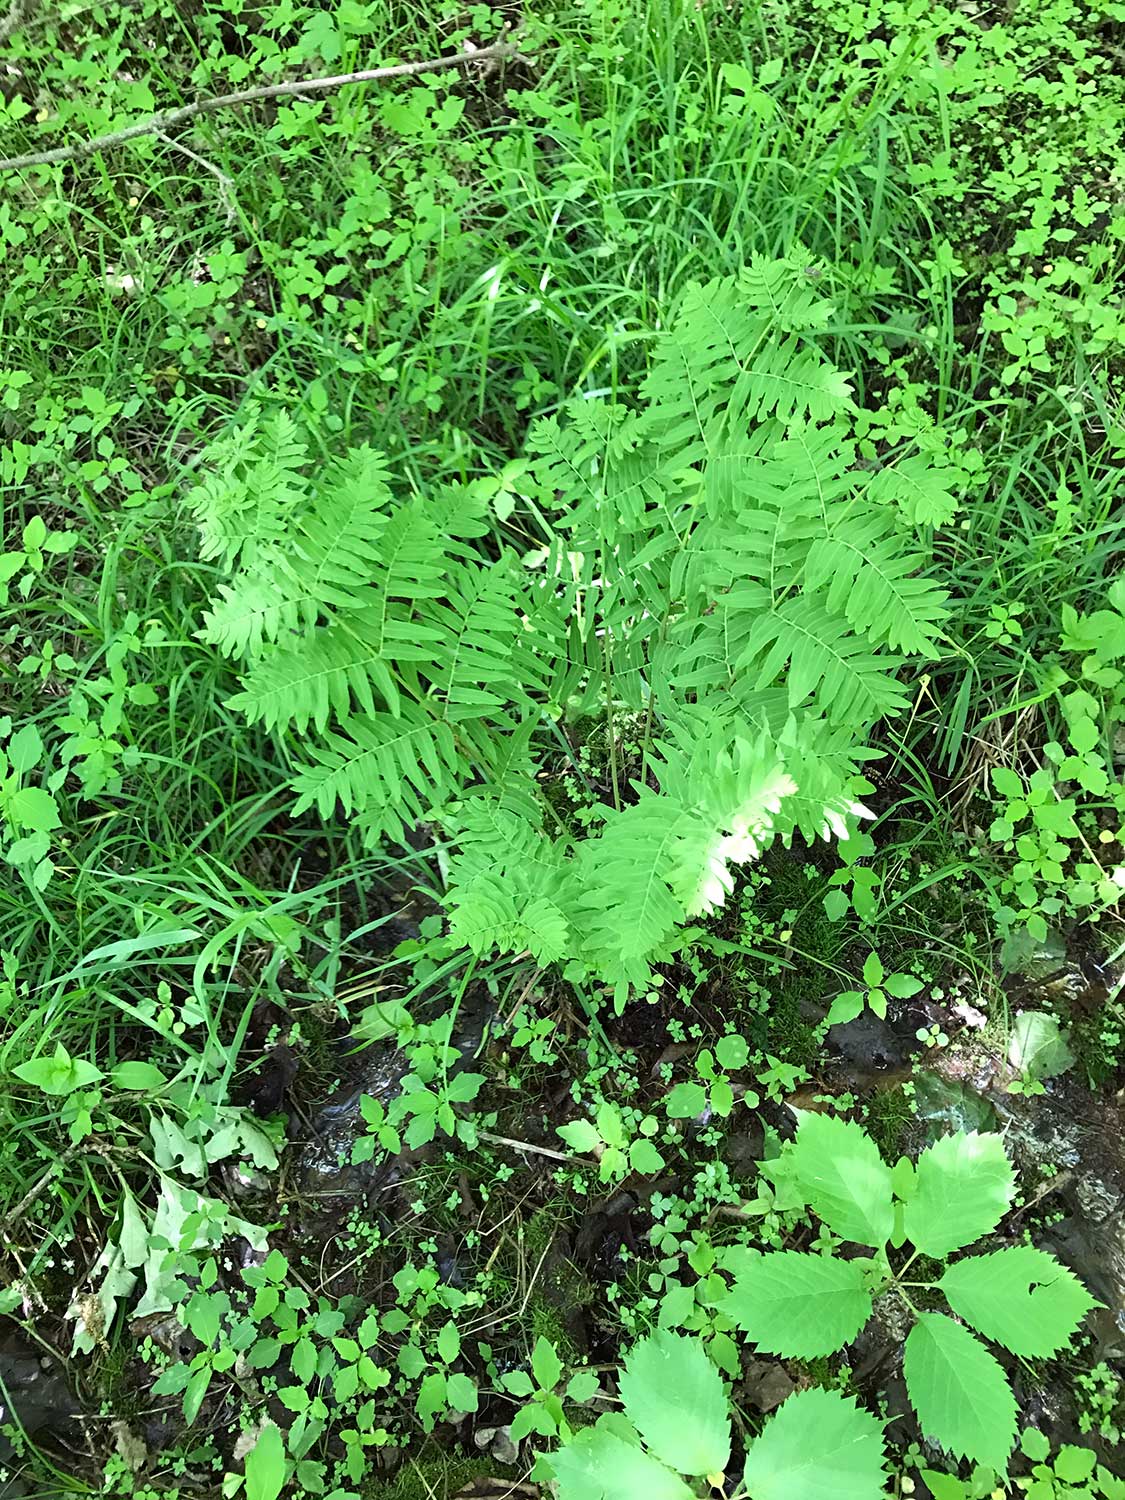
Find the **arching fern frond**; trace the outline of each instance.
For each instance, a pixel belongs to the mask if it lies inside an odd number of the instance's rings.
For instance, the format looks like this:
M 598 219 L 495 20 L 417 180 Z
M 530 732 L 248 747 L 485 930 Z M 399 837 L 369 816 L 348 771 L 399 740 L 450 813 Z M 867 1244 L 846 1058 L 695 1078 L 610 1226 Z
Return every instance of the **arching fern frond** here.
M 451 728 L 422 706 L 404 703 L 401 717 L 378 713 L 348 721 L 345 733 L 327 732 L 321 741 L 311 746 L 312 762 L 297 772 L 292 783 L 297 796 L 294 817 L 313 807 L 327 819 L 338 805 L 346 815 L 361 814 L 369 827 L 378 829 L 383 836 L 400 841 L 408 828 L 430 816 L 437 806 L 459 789 L 465 772 Z
M 682 922 L 711 913 L 732 889 L 737 867 L 778 839 L 844 837 L 863 815 L 865 743 L 875 721 L 909 703 L 905 665 L 938 649 L 946 599 L 926 577 L 927 550 L 905 523 L 947 516 L 955 502 L 916 457 L 872 475 L 857 455 L 850 385 L 816 344 L 832 309 L 797 256 L 689 289 L 669 327 L 655 338 L 640 405 L 585 398 L 532 425 L 525 453 L 498 490 L 487 478 L 396 498 L 384 459 L 364 448 L 328 466 L 313 464 L 291 420 L 257 413 L 210 453 L 191 497 L 205 557 L 231 570 L 207 614 L 203 635 L 244 667 L 232 706 L 304 757 L 293 779 L 297 811 L 350 817 L 367 839 L 401 839 L 417 822 L 440 821 L 447 839 L 451 934 L 476 952 L 531 953 L 539 963 L 563 960 L 624 992 L 648 981 L 651 962 L 674 949 Z M 574 780 L 571 762 L 592 717 L 610 744 L 615 806 L 576 815 L 569 796 L 549 804 L 548 789 Z

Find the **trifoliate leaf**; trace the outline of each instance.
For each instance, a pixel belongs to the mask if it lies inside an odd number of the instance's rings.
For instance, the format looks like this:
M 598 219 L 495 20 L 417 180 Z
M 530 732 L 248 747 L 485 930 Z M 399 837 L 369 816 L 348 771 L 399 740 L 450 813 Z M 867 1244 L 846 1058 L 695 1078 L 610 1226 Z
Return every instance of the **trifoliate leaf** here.
M 916 1161 L 916 1191 L 905 1206 L 904 1225 L 907 1238 L 922 1252 L 938 1260 L 971 1243 L 994 1228 L 1009 1205 L 1015 1191 L 1015 1178 L 999 1134 L 973 1132 L 946 1136 L 925 1150 Z
M 728 1405 L 721 1377 L 697 1339 L 661 1330 L 635 1344 L 627 1357 L 618 1384 L 625 1411 L 652 1452 L 679 1473 L 694 1475 L 720 1474 L 730 1457 L 730 1428 Z
M 1048 1439 L 1042 1432 L 1035 1428 L 1027 1428 L 1020 1434 L 1020 1449 L 1024 1456 L 1038 1463 L 1045 1461 L 1049 1457 L 1050 1449 L 1050 1443 Z
M 1097 1304 L 1080 1280 L 1072 1272 L 1047 1253 L 1029 1246 L 1018 1246 L 963 1260 L 948 1268 L 938 1284 L 945 1293 L 953 1310 L 987 1337 L 1027 1358 L 1048 1357 L 1065 1346 L 1088 1312 Z
M 892 1234 L 893 1218 L 890 1168 L 884 1163 L 875 1144 L 859 1125 L 827 1114 L 810 1113 L 802 1115 L 796 1138 L 788 1153 L 796 1182 L 812 1208 L 834 1233 L 853 1242 L 880 1248 Z
M 602 1427 L 596 1426 L 579 1432 L 573 1441 L 550 1455 L 549 1463 L 558 1481 L 558 1500 L 695 1500 L 692 1492 L 682 1479 L 649 1454 Z
M 745 1038 L 735 1033 L 720 1038 L 715 1047 L 716 1059 L 723 1068 L 733 1070 L 744 1067 L 749 1057 L 749 1045 Z
M 789 1397 L 749 1449 L 742 1484 L 753 1500 L 857 1500 L 882 1500 L 885 1482 L 882 1426 L 873 1416 L 839 1393 L 812 1388 Z
M 859 991 L 846 991 L 835 998 L 825 1018 L 827 1026 L 843 1025 L 857 1018 L 863 1010 L 865 1002 L 865 994 Z
M 893 997 L 902 999 L 909 998 L 918 993 L 923 987 L 923 981 L 912 975 L 895 973 L 887 976 L 884 986 L 888 994 Z
M 789 1357 L 812 1358 L 835 1351 L 854 1338 L 872 1313 L 872 1299 L 865 1285 L 862 1261 L 846 1261 L 813 1253 L 779 1252 L 763 1254 L 746 1266 L 720 1308 L 765 1351 Z
M 553 1391 L 560 1381 L 562 1374 L 562 1364 L 554 1345 L 541 1335 L 536 1341 L 532 1355 L 532 1369 L 539 1389 L 548 1392 Z
M 167 1085 L 167 1080 L 162 1072 L 155 1065 L 141 1061 L 129 1061 L 117 1065 L 111 1070 L 110 1077 L 112 1083 L 123 1090 L 150 1091 L 159 1090 Z
M 905 1341 L 904 1370 L 908 1393 L 917 1413 L 924 1434 L 955 1456 L 964 1456 L 1003 1472 L 1016 1435 L 1016 1404 L 1000 1364 L 969 1331 L 944 1314 L 923 1313 Z
M 920 1473 L 935 1500 L 972 1500 L 968 1484 L 958 1478 L 926 1469 L 922 1469 Z
M 1056 1477 L 1071 1485 L 1078 1485 L 1088 1480 L 1094 1469 L 1096 1462 L 1096 1455 L 1092 1449 L 1066 1443 L 1058 1450 L 1053 1467 Z

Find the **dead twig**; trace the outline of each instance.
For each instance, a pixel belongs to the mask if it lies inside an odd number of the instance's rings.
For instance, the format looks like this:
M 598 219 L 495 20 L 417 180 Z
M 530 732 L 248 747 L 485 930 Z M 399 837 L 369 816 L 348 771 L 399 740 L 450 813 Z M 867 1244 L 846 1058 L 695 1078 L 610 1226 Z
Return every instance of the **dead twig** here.
M 375 82 L 498 60 L 519 58 L 518 50 L 508 43 L 497 43 L 492 46 L 434 59 L 354 72 L 342 75 L 300 80 L 249 89 L 201 100 L 161 114 L 118 131 L 72 145 L 0 160 L 0 170 L 14 170 L 80 159 L 130 140 L 153 134 L 160 134 L 204 114 L 228 107 L 265 100 L 337 89 L 349 84 Z
M 506 1146 L 512 1149 L 537 1155 L 568 1164 L 572 1164 L 579 1160 L 574 1156 L 541 1146 L 481 1130 L 477 1132 L 479 1138 L 491 1144 Z
M 6 42 L 11 34 L 22 25 L 31 9 L 30 0 L 12 0 L 9 10 L 0 20 L 0 43 Z
M 11 1233 L 22 1219 L 26 1212 L 52 1180 L 69 1162 L 76 1155 L 80 1148 L 79 1144 L 72 1144 L 50 1163 L 47 1168 L 17 1204 L 0 1220 L 0 1224 L 6 1235 Z
M 226 173 L 185 145 L 171 137 L 163 129 L 153 132 L 172 149 L 182 154 L 202 167 L 217 179 L 219 196 L 222 203 L 228 225 L 233 224 L 237 218 L 237 211 L 234 198 L 234 182 Z

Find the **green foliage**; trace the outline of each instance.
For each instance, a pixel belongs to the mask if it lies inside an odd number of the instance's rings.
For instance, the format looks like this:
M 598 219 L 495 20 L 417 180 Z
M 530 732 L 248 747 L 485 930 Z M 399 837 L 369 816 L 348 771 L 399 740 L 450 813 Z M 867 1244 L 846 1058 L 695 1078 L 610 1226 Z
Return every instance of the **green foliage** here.
M 1016 1404 L 999 1363 L 967 1329 L 943 1314 L 922 1312 L 906 1339 L 902 1366 L 910 1397 L 924 1432 L 935 1435 L 948 1453 L 967 1456 L 1000 1469 L 1004 1468 L 1016 1436 Z
M 660 1172 L 666 1164 L 651 1137 L 657 1133 L 658 1121 L 650 1114 L 635 1122 L 636 1135 L 630 1140 L 635 1123 L 626 1119 L 615 1105 L 605 1102 L 598 1107 L 594 1120 L 579 1119 L 556 1128 L 559 1136 L 577 1152 L 598 1156 L 600 1180 L 615 1181 L 632 1171 L 644 1174 Z
M 892 1292 L 916 1318 L 904 1346 L 906 1388 L 924 1432 L 948 1451 L 1003 1470 L 1016 1437 L 1016 1405 L 1001 1365 L 969 1329 L 943 1313 L 916 1309 L 904 1274 L 920 1253 L 939 1261 L 993 1231 L 1012 1200 L 1016 1183 L 999 1136 L 960 1133 L 944 1137 L 921 1153 L 915 1165 L 903 1157 L 892 1172 L 859 1126 L 829 1115 L 803 1114 L 794 1141 L 761 1170 L 795 1191 L 838 1236 L 873 1248 L 874 1257 L 846 1259 L 814 1252 L 770 1251 L 757 1255 L 731 1251 L 722 1263 L 735 1279 L 720 1308 L 766 1352 L 813 1359 L 851 1342 L 871 1315 L 875 1296 Z M 988 1338 L 1025 1357 L 1048 1357 L 1065 1347 L 1095 1303 L 1079 1280 L 1049 1254 L 1025 1245 L 955 1261 L 934 1284 L 961 1318 Z M 887 1252 L 910 1241 L 915 1251 L 896 1271 Z
M 864 991 L 847 991 L 838 996 L 833 1002 L 825 1019 L 827 1025 L 843 1024 L 857 1018 L 866 1007 L 883 1020 L 887 1015 L 888 996 L 902 999 L 909 998 L 923 989 L 922 981 L 909 974 L 887 973 L 878 955 L 872 951 L 865 962 L 863 972 L 864 983 L 869 987 Z
M 875 719 L 906 702 L 895 675 L 907 656 L 934 652 L 945 594 L 917 576 L 926 556 L 891 506 L 893 480 L 873 499 L 849 433 L 850 387 L 817 350 L 815 335 L 830 311 L 798 261 L 759 262 L 742 274 L 689 290 L 641 388 L 642 408 L 592 401 L 532 425 L 519 492 L 542 534 L 541 551 L 487 553 L 473 545 L 487 530 L 485 493 L 473 485 L 395 505 L 382 458 L 362 448 L 312 479 L 309 461 L 286 415 L 257 416 L 207 454 L 208 477 L 189 497 L 205 555 L 237 570 L 206 618 L 203 637 L 244 663 L 242 687 L 230 706 L 285 736 L 309 757 L 293 778 L 297 808 L 344 809 L 370 838 L 401 837 L 409 824 L 439 818 L 457 841 L 450 867 L 451 934 L 476 952 L 532 950 L 541 962 L 562 959 L 619 987 L 646 983 L 652 957 L 668 948 L 680 923 L 719 907 L 733 884 L 728 867 L 756 857 L 775 837 L 843 835 L 854 827 L 861 739 Z M 618 706 L 647 710 L 652 726 L 631 805 L 613 767 L 613 807 L 597 809 L 598 829 L 585 839 L 548 834 L 535 792 L 540 721 L 592 707 L 611 715 Z
M 663 1330 L 636 1344 L 624 1364 L 618 1387 L 626 1412 L 651 1453 L 676 1472 L 695 1476 L 722 1475 L 730 1457 L 730 1424 L 724 1408 L 722 1381 L 700 1344 Z
M 880 1423 L 851 1400 L 833 1392 L 812 1388 L 790 1397 L 750 1449 L 743 1478 L 748 1495 L 755 1500 L 785 1500 L 796 1492 L 813 1500 L 871 1500 L 884 1492 L 883 1443 Z
M 699 1476 L 714 1486 L 723 1485 L 731 1446 L 730 1416 L 722 1379 L 698 1340 L 663 1329 L 634 1345 L 625 1360 L 619 1384 L 624 1413 L 604 1415 L 542 1461 L 558 1481 L 560 1500 L 643 1500 L 652 1494 L 670 1500 L 686 1500 L 696 1492 L 680 1476 Z M 739 1493 L 757 1500 L 779 1500 L 795 1491 L 819 1500 L 842 1494 L 850 1500 L 874 1500 L 882 1493 L 885 1475 L 881 1424 L 839 1393 L 813 1389 L 792 1395 L 749 1447 Z
M 1024 1458 L 1031 1461 L 1031 1471 L 1004 1482 L 995 1471 L 983 1465 L 976 1465 L 968 1481 L 930 1470 L 922 1470 L 921 1474 L 936 1500 L 984 1500 L 985 1496 L 1003 1494 L 1025 1496 L 1030 1500 L 1119 1500 L 1125 1495 L 1125 1483 L 1097 1461 L 1097 1455 L 1092 1450 L 1069 1444 L 1060 1445 L 1052 1463 L 1050 1440 L 1036 1428 L 1026 1428 L 1020 1435 L 1019 1449 Z
M 1003 931 L 1022 928 L 1039 941 L 1045 941 L 1050 923 L 1063 915 L 1091 918 L 1119 901 L 1124 866 L 1117 857 L 1125 824 L 1125 792 L 1117 768 L 1114 745 L 1118 727 L 1125 719 L 1125 678 L 1117 664 L 1125 654 L 1125 588 L 1119 580 L 1108 587 L 1108 607 L 1080 614 L 1072 605 L 1063 605 L 1061 652 L 1039 669 L 1058 728 L 1042 747 L 1042 758 L 1029 773 L 998 765 L 990 773 L 998 812 L 989 829 L 989 837 L 1013 858 L 993 897 L 997 919 Z
M 853 1340 L 872 1313 L 872 1300 L 864 1264 L 794 1251 L 763 1254 L 742 1267 L 735 1285 L 723 1307 L 739 1326 L 751 1332 L 756 1344 L 766 1352 L 784 1355 L 799 1347 L 804 1357 L 813 1358 L 835 1351 Z
M 451 884 L 451 935 L 476 951 L 472 981 L 509 1013 L 492 952 L 571 966 L 571 977 L 640 985 L 770 838 L 819 834 L 821 810 L 865 799 L 866 746 L 881 749 L 877 829 L 816 852 L 816 906 L 869 927 L 859 952 L 967 957 L 977 881 L 1011 935 L 1110 917 L 1120 889 L 1120 415 L 1108 393 L 1121 356 L 1120 7 L 807 0 L 764 8 L 565 3 L 519 15 L 524 62 L 242 106 L 74 163 L 6 175 L 0 213 L 0 485 L 0 1130 L 1 1308 L 73 1358 L 82 1392 L 122 1416 L 111 1372 L 135 1365 L 131 1315 L 192 1322 L 205 1340 L 186 1362 L 196 1424 L 136 1475 L 111 1447 L 117 1420 L 86 1424 L 105 1477 L 71 1453 L 65 1478 L 18 1441 L 19 1485 L 149 1495 L 209 1481 L 229 1494 L 368 1490 L 373 1448 L 404 1448 L 403 1494 L 461 1486 L 415 1459 L 417 1429 L 502 1401 L 523 1349 L 458 1346 L 459 1296 L 437 1274 L 442 1174 L 466 1166 L 484 1221 L 454 1225 L 467 1278 L 479 1246 L 511 1245 L 510 1195 L 529 1182 L 523 1157 L 475 1177 L 477 1085 L 452 1065 L 449 1033 L 353 1026 L 352 965 L 370 951 L 387 844 L 421 821 L 437 833 L 433 860 L 407 855 L 394 883 Z M 749 992 L 750 1078 L 774 1104 L 815 1075 L 806 947 L 839 972 L 840 926 L 814 944 L 797 894 L 762 927 L 693 936 L 652 1011 L 691 1052 L 655 1091 L 570 1052 L 573 997 L 558 977 L 525 991 L 513 1065 L 495 1031 L 479 1062 L 517 1137 L 538 1114 L 537 1079 L 562 1053 L 609 1137 L 583 1135 L 607 1183 L 674 1159 L 678 1186 L 651 1183 L 652 1246 L 590 1295 L 606 1336 L 686 1328 L 733 1381 L 740 1353 L 711 1303 L 719 1277 L 703 1224 L 785 1246 L 805 1202 L 872 1229 L 838 1182 L 744 1184 L 726 1160 L 755 1096 L 720 1036 Z M 480 46 L 510 17 L 484 7 L 131 0 L 130 7 L 5 5 L 4 152 L 75 141 L 212 93 Z M 409 1226 L 385 1245 L 373 1221 L 306 1307 L 316 1259 L 256 1288 L 240 1279 L 246 1248 L 298 1239 L 275 1180 L 287 1123 L 235 1106 L 270 1081 L 273 1052 L 299 1061 L 303 1110 L 340 1029 L 416 1050 L 402 1096 L 368 1101 L 354 1161 L 421 1142 Z M 764 339 L 735 371 L 695 292 L 686 339 L 668 329 L 688 285 L 746 285 L 753 252 L 792 278 Z M 807 1434 L 833 1424 L 814 1390 L 796 1396 L 750 1445 L 754 1489 L 806 1493 Z M 1076 1023 L 1035 1011 L 1016 1018 L 1008 1054 L 1025 1110 L 1089 1028 L 1119 1029 L 1112 1005 Z M 1030 1450 L 1015 1493 L 1114 1496 L 1120 1483 L 1084 1458 Z M 1064 1362 L 1035 1377 L 1072 1382 L 1080 1427 L 1114 1443 L 1121 1418 L 1117 1373 Z M 1024 1257 L 978 1305 L 1014 1331 L 1028 1305 L 1053 1339 L 1049 1269 Z M 537 1345 L 531 1431 L 552 1437 L 591 1394 L 589 1371 L 555 1371 Z M 995 837 L 964 844 L 961 827 L 990 826 L 980 795 L 954 817 L 939 771 L 966 792 L 987 764 Z M 812 468 L 849 526 L 806 534 Z M 192 485 L 210 497 L 201 559 L 174 500 Z M 761 542 L 772 522 L 785 575 L 760 602 Z M 749 302 L 720 309 L 736 332 L 765 317 L 757 265 Z M 911 831 L 924 817 L 952 872 L 937 881 Z M 656 424 L 697 392 L 708 431 Z M 964 891 L 965 912 L 934 916 L 926 883 Z M 562 1165 L 558 1197 L 577 1199 L 595 1173 Z M 386 1318 L 374 1347 L 345 1286 Z M 670 991 L 702 992 L 684 1033 Z M 653 1456 L 645 1491 L 682 1482 Z M 491 1317 L 511 1291 L 494 1285 L 475 1306 Z M 792 1426 L 770 1479 L 768 1439 Z M 622 1433 L 627 1470 L 651 1455 Z M 282 778 L 301 818 L 278 820 Z M 231 652 L 246 672 L 229 710 Z M 837 1453 L 826 1492 L 847 1491 Z

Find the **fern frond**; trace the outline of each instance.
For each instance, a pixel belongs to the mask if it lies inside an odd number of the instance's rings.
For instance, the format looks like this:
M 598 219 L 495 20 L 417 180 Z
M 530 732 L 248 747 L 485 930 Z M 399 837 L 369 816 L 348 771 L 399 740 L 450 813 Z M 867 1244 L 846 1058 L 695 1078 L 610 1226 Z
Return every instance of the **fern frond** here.
M 810 845 L 818 840 L 844 840 L 855 831 L 861 820 L 873 816 L 860 799 L 873 789 L 858 770 L 863 761 L 877 758 L 877 752 L 866 750 L 857 743 L 853 729 L 806 715 L 799 718 L 791 715 L 776 736 L 777 749 L 796 781 L 795 791 L 787 798 L 775 824 L 776 836 L 788 845 L 795 831 Z
M 387 508 L 392 499 L 383 455 L 363 446 L 342 462 L 330 467 L 317 496 L 292 539 L 293 553 L 288 562 L 307 599 L 340 609 L 361 609 L 370 601 L 369 586 L 383 565 L 382 537 L 388 526 Z
M 792 709 L 812 700 L 825 716 L 840 723 L 865 724 L 904 707 L 909 700 L 894 675 L 904 659 L 874 650 L 854 632 L 846 617 L 830 615 L 816 597 L 793 595 L 753 620 L 735 669 L 753 674 L 755 689 L 774 683 L 788 665 L 787 692 Z
M 384 651 L 383 617 L 369 610 L 308 631 L 298 644 L 278 647 L 264 655 L 242 679 L 242 690 L 227 701 L 227 706 L 271 730 L 289 724 L 303 734 L 311 723 L 322 732 L 334 715 L 340 722 L 357 712 L 375 714 L 374 687 L 385 703 L 398 709 L 399 693 Z M 368 623 L 377 627 L 369 633 Z
M 535 677 L 521 679 L 514 669 L 515 641 L 522 629 L 516 578 L 506 558 L 488 568 L 466 566 L 452 575 L 445 598 L 430 603 L 419 613 L 441 644 L 430 680 L 431 691 L 443 699 L 445 717 L 452 721 L 483 717 L 505 706 L 532 702 L 528 691 Z
M 573 943 L 566 896 L 568 873 L 560 846 L 545 836 L 540 826 L 504 807 L 479 797 L 467 801 L 451 825 L 457 835 L 458 853 L 450 862 L 447 902 L 450 908 L 450 935 L 476 953 L 530 951 L 541 964 L 564 958 Z
M 289 570 L 280 548 L 261 554 L 258 569 L 240 574 L 231 585 L 219 585 L 218 600 L 204 615 L 204 625 L 199 634 L 202 639 L 216 646 L 228 657 L 257 657 L 267 643 L 275 641 L 280 635 L 310 629 L 315 625 L 318 613 L 316 601 L 302 594 L 300 586 Z
M 309 491 L 303 471 L 309 457 L 298 427 L 284 410 L 276 410 L 266 417 L 252 407 L 249 418 L 207 451 L 208 474 L 189 492 L 186 502 L 200 531 L 200 555 L 229 569 L 237 561 L 252 565 L 259 550 L 283 539 L 289 518 L 305 504 Z
M 680 463 L 693 465 L 708 459 L 719 447 L 731 388 L 743 371 L 745 361 L 763 344 L 768 333 L 768 321 L 746 305 L 733 278 L 688 286 L 671 327 L 655 344 L 653 366 L 640 388 L 647 407 L 644 429 L 663 448 L 676 451 Z
M 600 835 L 584 840 L 578 847 L 575 868 L 576 897 L 582 912 L 583 955 L 598 974 L 610 982 L 643 985 L 649 977 L 649 961 L 653 950 L 665 945 L 687 913 L 670 888 L 668 879 L 678 845 L 692 834 L 692 811 L 644 788 L 635 805 L 608 814 Z
M 748 421 L 760 422 L 772 416 L 784 427 L 795 421 L 826 422 L 850 407 L 853 389 L 847 378 L 830 364 L 813 347 L 803 347 L 796 335 L 766 342 L 746 363 L 730 394 L 729 406 L 740 425 Z
M 899 651 L 933 657 L 948 594 L 925 579 L 910 576 L 921 566 L 921 559 L 903 548 L 900 537 L 887 534 L 886 518 L 877 512 L 853 513 L 835 534 L 812 542 L 806 565 L 806 583 L 811 590 L 825 589 L 825 606 L 831 614 L 842 614 L 875 645 L 885 643 Z
M 796 332 L 822 329 L 836 312 L 832 301 L 819 295 L 818 289 L 820 272 L 804 259 L 793 256 L 779 260 L 754 254 L 749 266 L 743 268 L 738 277 L 739 288 L 746 305 L 767 316 L 773 331 Z
M 347 722 L 346 733 L 328 732 L 311 750 L 314 761 L 298 771 L 292 783 L 297 795 L 294 817 L 314 806 L 322 818 L 328 818 L 338 804 L 345 815 L 359 814 L 385 837 L 401 841 L 407 828 L 425 820 L 443 801 L 457 790 L 464 771 L 451 728 L 419 705 L 404 703 L 399 718 L 381 712 Z

